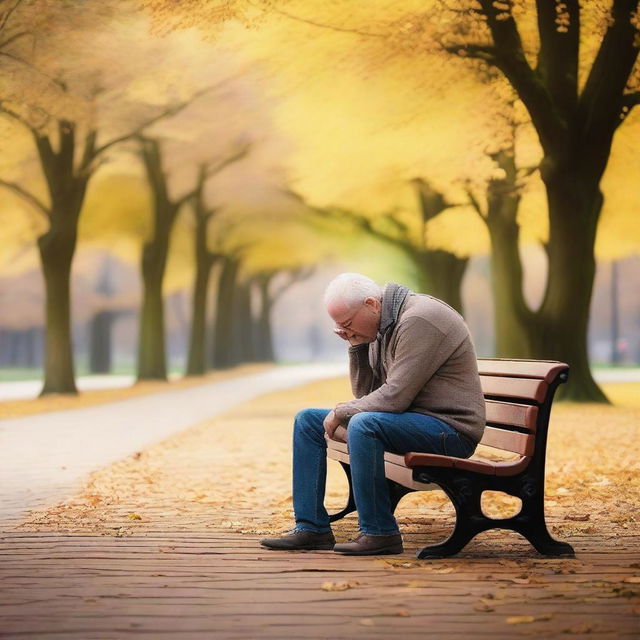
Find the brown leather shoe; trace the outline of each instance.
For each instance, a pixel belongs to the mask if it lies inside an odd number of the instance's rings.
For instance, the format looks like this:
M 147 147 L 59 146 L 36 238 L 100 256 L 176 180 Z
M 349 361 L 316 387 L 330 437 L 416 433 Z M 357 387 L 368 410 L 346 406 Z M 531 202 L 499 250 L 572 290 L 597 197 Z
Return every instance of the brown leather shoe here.
M 264 539 L 259 543 L 264 547 L 275 550 L 332 550 L 335 544 L 335 539 L 332 532 L 320 533 L 295 529 L 281 538 Z
M 336 544 L 333 549 L 335 552 L 347 555 L 371 555 L 394 554 L 399 554 L 403 552 L 403 546 L 401 534 L 387 535 L 371 535 L 362 533 L 355 539 L 347 543 Z

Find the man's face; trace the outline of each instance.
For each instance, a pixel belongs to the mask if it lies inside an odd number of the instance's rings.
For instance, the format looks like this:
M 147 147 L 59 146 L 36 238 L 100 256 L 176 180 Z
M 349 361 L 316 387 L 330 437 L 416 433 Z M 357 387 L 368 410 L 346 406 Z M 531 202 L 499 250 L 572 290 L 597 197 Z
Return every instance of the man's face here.
M 380 323 L 380 313 L 381 305 L 380 301 L 369 296 L 361 304 L 351 308 L 341 301 L 332 302 L 326 309 L 335 323 L 334 331 L 352 344 L 372 343 L 376 338 Z

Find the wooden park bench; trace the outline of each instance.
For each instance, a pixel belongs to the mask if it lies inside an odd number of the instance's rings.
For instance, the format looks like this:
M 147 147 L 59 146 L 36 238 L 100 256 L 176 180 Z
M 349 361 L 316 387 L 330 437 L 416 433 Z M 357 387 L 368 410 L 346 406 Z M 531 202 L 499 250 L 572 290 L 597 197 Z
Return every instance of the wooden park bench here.
M 557 387 L 568 379 L 568 365 L 554 361 L 491 359 L 478 359 L 478 366 L 486 404 L 487 424 L 480 445 L 518 454 L 515 459 L 498 461 L 481 456 L 477 451 L 469 460 L 427 453 L 385 454 L 385 470 L 394 511 L 403 496 L 414 491 L 442 489 L 452 501 L 456 514 L 455 528 L 449 538 L 442 543 L 425 547 L 416 554 L 420 559 L 452 556 L 462 550 L 471 539 L 481 532 L 496 528 L 518 531 L 542 554 L 553 556 L 573 556 L 572 545 L 553 539 L 547 529 L 544 513 L 544 487 L 547 435 L 551 406 Z M 485 516 L 481 509 L 481 495 L 484 490 L 499 491 L 521 498 L 522 506 L 518 514 L 510 518 L 496 519 Z M 335 439 L 328 439 L 328 457 L 341 462 L 349 481 L 349 497 L 345 509 L 331 516 L 332 523 L 355 510 L 347 444 Z M 333 437 L 346 436 L 344 429 Z

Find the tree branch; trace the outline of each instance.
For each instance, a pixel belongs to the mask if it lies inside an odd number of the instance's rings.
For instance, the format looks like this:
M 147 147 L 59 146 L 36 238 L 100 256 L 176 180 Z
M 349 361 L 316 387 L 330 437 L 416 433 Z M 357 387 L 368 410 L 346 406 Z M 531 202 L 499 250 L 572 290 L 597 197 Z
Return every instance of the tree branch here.
M 0 185 L 5 187 L 19 195 L 28 202 L 35 208 L 48 217 L 51 215 L 50 209 L 43 204 L 37 197 L 16 183 L 0 179 Z
M 207 165 L 205 172 L 205 180 L 219 173 L 228 166 L 238 161 L 246 156 L 251 148 L 251 144 L 247 143 L 242 147 L 230 156 L 221 161 L 216 165 Z
M 33 135 L 40 160 L 41 167 L 45 177 L 51 198 L 56 190 L 57 179 L 56 172 L 57 157 L 52 147 L 50 139 L 48 135 L 43 135 L 34 130 Z
M 638 0 L 614 0 L 612 11 L 614 21 L 605 34 L 591 69 L 579 100 L 579 110 L 584 130 L 591 139 L 601 131 L 608 137 L 608 132 L 619 125 L 621 102 L 625 87 L 638 56 L 639 49 L 633 43 L 638 34 L 636 27 L 631 22 L 631 14 L 638 9 Z
M 33 70 L 37 70 L 32 64 L 25 60 L 19 57 L 8 52 L 2 51 L 0 49 L 0 56 L 3 57 L 9 58 L 9 59 L 24 65 Z
M 169 202 L 169 198 L 166 181 L 162 166 L 162 158 L 159 140 L 143 137 L 141 134 L 136 136 L 140 144 L 140 151 L 146 171 L 148 180 L 153 192 L 155 198 L 159 199 L 165 203 Z
M 465 189 L 470 202 L 475 211 L 476 211 L 485 224 L 488 224 L 487 214 L 483 211 L 479 201 L 469 186 L 468 185 Z
M 89 170 L 91 167 L 92 160 L 96 157 L 95 149 L 97 137 L 97 131 L 94 129 L 89 131 L 85 137 L 82 158 L 80 164 L 80 171 Z
M 183 110 L 197 98 L 224 84 L 227 81 L 225 80 L 220 83 L 205 88 L 193 94 L 189 100 L 167 108 L 157 115 L 148 120 L 128 133 L 117 137 L 96 148 L 91 160 L 104 152 L 116 144 L 138 137 L 148 128 L 157 122 L 167 117 L 176 115 Z
M 249 2 L 250 5 L 264 12 L 268 11 L 275 13 L 292 20 L 313 26 L 344 33 L 349 33 L 369 37 L 378 37 L 383 38 L 388 37 L 383 33 L 368 32 L 352 28 L 346 28 L 319 22 L 291 14 L 281 9 L 277 9 L 272 3 L 267 10 L 250 1 Z
M 560 118 L 551 95 L 539 77 L 528 63 L 518 29 L 512 14 L 496 7 L 493 0 L 478 0 L 481 6 L 482 14 L 486 17 L 496 51 L 495 64 L 503 73 L 527 108 L 537 131 L 545 153 L 551 152 L 560 145 L 564 145 L 568 134 L 567 122 Z
M 3 49 L 22 37 L 29 36 L 33 36 L 32 32 L 28 30 L 24 30 L 13 35 L 2 42 L 0 42 L 0 49 Z
M 418 196 L 420 205 L 422 218 L 424 223 L 439 215 L 440 213 L 454 205 L 448 203 L 442 193 L 433 188 L 427 181 L 421 178 L 414 178 L 409 181 L 414 187 Z
M 373 226 L 370 219 L 365 216 L 356 213 L 352 211 L 339 208 L 323 208 L 310 205 L 303 197 L 293 190 L 287 189 L 282 189 L 283 193 L 296 200 L 310 212 L 316 216 L 324 218 L 331 217 L 335 219 L 341 218 L 345 218 L 360 227 L 365 232 L 386 242 L 394 245 L 406 251 L 414 249 L 408 237 L 399 238 L 384 232 L 378 229 Z M 402 222 L 395 226 L 402 226 Z
M 271 300 L 275 301 L 281 297 L 287 289 L 297 282 L 307 279 L 312 275 L 315 269 L 315 264 L 296 268 L 287 271 L 288 275 L 290 276 L 288 281 L 281 284 L 279 288 L 272 292 Z
M 571 117 L 576 107 L 578 96 L 578 77 L 580 18 L 579 0 L 565 0 L 560 4 L 546 0 L 536 0 L 540 45 L 536 72 L 540 74 L 547 89 L 565 118 Z
M 230 156 L 221 161 L 217 165 L 207 164 L 201 166 L 198 181 L 195 187 L 180 198 L 175 203 L 178 208 L 185 204 L 189 200 L 195 197 L 202 189 L 207 179 L 219 173 L 225 168 L 246 156 L 251 146 L 250 144 L 246 144 L 245 146 Z
M 11 16 L 13 14 L 20 4 L 22 4 L 23 0 L 17 0 L 12 7 L 11 7 L 3 13 L 0 19 L 0 30 L 3 30 Z
M 3 113 L 14 120 L 18 122 L 24 126 L 30 131 L 35 134 L 37 129 L 34 127 L 25 119 L 18 113 L 0 104 L 0 113 Z
M 443 49 L 450 54 L 483 60 L 493 65 L 497 65 L 496 55 L 497 53 L 496 48 L 491 46 L 471 43 L 469 44 L 463 44 L 461 43 L 444 46 Z
M 385 220 L 386 220 L 397 229 L 400 234 L 405 238 L 408 243 L 410 242 L 410 237 L 409 230 L 406 224 L 401 221 L 392 213 L 388 213 L 383 216 Z
M 73 166 L 75 149 L 76 145 L 75 138 L 75 123 L 67 120 L 58 120 L 59 146 L 57 156 L 57 160 L 60 165 L 68 175 L 73 174 Z

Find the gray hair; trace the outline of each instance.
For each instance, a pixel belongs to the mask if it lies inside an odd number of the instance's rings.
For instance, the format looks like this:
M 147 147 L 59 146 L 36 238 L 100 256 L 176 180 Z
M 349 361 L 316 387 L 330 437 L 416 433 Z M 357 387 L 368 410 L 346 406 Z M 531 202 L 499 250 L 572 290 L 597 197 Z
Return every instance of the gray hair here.
M 352 308 L 362 303 L 366 298 L 371 297 L 381 301 L 382 297 L 382 288 L 373 280 L 361 274 L 355 273 L 342 273 L 333 279 L 328 285 L 325 291 L 324 298 L 325 307 L 334 302 L 344 302 L 348 307 Z

